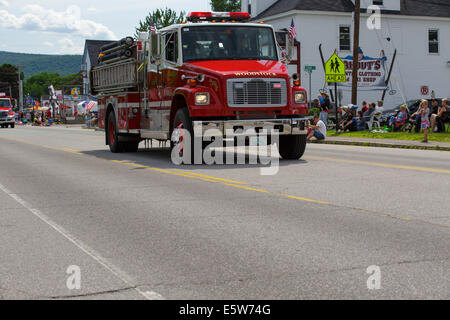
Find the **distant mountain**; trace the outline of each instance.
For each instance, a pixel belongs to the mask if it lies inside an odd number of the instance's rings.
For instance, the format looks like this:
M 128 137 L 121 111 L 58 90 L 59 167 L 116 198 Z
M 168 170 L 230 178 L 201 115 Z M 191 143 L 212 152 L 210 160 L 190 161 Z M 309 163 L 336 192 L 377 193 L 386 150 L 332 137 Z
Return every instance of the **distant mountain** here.
M 57 73 L 62 76 L 66 76 L 70 74 L 78 73 L 81 69 L 82 55 L 53 55 L 31 54 L 17 53 L 0 51 L 0 65 L 7 63 L 15 65 L 20 64 L 26 78 L 43 72 L 52 73 Z

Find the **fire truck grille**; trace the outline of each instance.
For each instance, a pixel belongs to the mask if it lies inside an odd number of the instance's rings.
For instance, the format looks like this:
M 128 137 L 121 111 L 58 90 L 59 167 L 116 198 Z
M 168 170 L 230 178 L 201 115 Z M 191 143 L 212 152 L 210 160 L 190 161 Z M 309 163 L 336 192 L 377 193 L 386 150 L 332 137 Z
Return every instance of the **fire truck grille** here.
M 286 81 L 283 79 L 272 79 L 229 79 L 227 82 L 227 94 L 228 106 L 233 107 L 283 107 L 287 105 L 287 94 Z
M 6 111 L 0 111 L 0 118 L 6 118 L 8 114 L 8 112 Z

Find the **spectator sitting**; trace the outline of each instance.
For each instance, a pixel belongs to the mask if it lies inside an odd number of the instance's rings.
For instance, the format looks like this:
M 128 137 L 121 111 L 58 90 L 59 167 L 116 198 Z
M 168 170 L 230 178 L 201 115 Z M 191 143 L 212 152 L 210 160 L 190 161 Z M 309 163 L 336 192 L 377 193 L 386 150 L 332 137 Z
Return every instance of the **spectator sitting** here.
M 433 99 L 432 102 L 431 110 L 431 114 L 437 114 L 440 108 L 439 107 L 439 101 L 435 99 Z
M 314 137 L 318 140 L 325 140 L 327 135 L 327 131 L 325 123 L 321 120 L 320 120 L 319 116 L 315 115 L 313 120 L 315 124 L 316 125 L 311 125 L 308 121 L 308 132 L 307 141 L 310 141 L 311 138 Z
M 433 109 L 433 113 L 431 116 L 431 132 L 445 132 L 445 126 L 443 116 L 446 111 L 447 111 L 448 103 L 448 99 L 443 99 L 442 102 L 442 106 L 438 108 L 436 113 L 434 113 L 434 109 Z M 433 103 L 433 108 L 434 106 L 436 101 L 437 104 L 437 100 L 434 100 Z
M 345 119 L 343 121 L 341 125 L 341 130 L 338 131 L 341 133 L 343 132 L 356 131 L 357 126 L 357 122 L 355 118 L 353 116 L 351 112 L 348 112 Z
M 401 127 L 403 125 L 406 123 L 407 111 L 406 113 L 407 107 L 407 106 L 408 105 L 404 104 L 400 107 L 400 111 L 396 117 L 392 116 L 389 121 L 389 127 L 392 127 L 394 131 L 398 131 Z
M 363 114 L 368 111 L 369 108 L 366 101 L 363 101 L 362 104 L 362 108 L 361 110 Z
M 378 114 L 378 112 L 382 113 L 384 110 L 384 106 L 383 108 L 384 103 L 381 99 L 379 102 L 378 100 L 378 105 L 376 106 L 375 110 Z
M 363 111 L 361 110 L 357 112 L 358 116 L 356 118 L 356 130 L 359 131 L 364 131 L 365 127 L 364 126 L 365 123 L 363 117 Z
M 375 111 L 376 107 L 375 103 L 369 103 L 369 107 L 367 111 L 364 113 L 364 117 L 369 117 L 370 119 L 370 117 L 374 111 Z

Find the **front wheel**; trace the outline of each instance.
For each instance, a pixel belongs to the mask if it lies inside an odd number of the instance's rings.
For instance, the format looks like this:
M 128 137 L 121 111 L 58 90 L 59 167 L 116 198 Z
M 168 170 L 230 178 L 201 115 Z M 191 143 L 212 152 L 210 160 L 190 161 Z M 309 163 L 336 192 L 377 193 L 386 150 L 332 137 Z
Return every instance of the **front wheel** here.
M 189 112 L 187 108 L 182 108 L 177 111 L 174 119 L 173 126 L 173 131 L 171 139 L 172 152 L 177 152 L 179 157 L 184 164 L 194 164 L 195 157 L 194 156 L 194 142 L 192 121 L 190 117 Z
M 287 135 L 285 136 L 279 136 L 279 152 L 282 158 L 288 160 L 296 160 L 300 159 L 303 155 L 305 151 L 306 147 L 306 135 Z
M 13 128 L 15 127 L 15 124 L 12 124 L 10 125 L 12 129 Z

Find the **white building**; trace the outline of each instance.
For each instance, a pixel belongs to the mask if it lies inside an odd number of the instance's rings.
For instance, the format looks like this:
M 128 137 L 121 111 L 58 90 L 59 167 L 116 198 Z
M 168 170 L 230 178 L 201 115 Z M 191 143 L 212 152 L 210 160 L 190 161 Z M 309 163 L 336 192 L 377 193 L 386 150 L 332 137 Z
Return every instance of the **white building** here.
M 89 73 L 90 69 L 98 64 L 98 56 L 101 50 L 102 46 L 112 43 L 114 41 L 94 40 L 86 40 L 85 45 L 81 68 L 81 70 L 83 73 L 83 82 L 82 95 L 90 95 L 90 75 Z
M 395 49 L 397 49 L 397 56 L 385 100 L 385 106 L 395 105 L 411 99 L 430 98 L 433 90 L 437 98 L 450 97 L 450 0 L 361 0 L 362 9 L 360 35 L 360 46 L 365 56 L 380 58 L 383 49 L 386 57 L 386 73 L 388 73 Z M 289 29 L 293 18 L 296 27 L 297 39 L 301 44 L 301 62 L 303 70 L 305 65 L 315 65 L 317 69 L 312 76 L 312 86 L 313 98 L 325 85 L 324 71 L 318 48 L 321 43 L 326 61 L 336 49 L 340 57 L 352 56 L 353 44 L 353 24 L 354 0 L 242 0 L 242 10 L 251 13 L 253 20 L 260 21 L 273 25 L 277 29 Z M 378 5 L 381 9 L 381 29 L 370 30 L 366 23 L 373 12 L 366 9 L 372 5 Z M 358 105 L 362 100 L 376 101 L 381 99 L 382 91 L 358 91 Z M 343 89 L 343 105 L 351 102 L 351 90 Z M 309 89 L 308 74 L 302 71 L 301 78 L 303 87 Z

